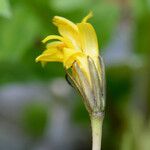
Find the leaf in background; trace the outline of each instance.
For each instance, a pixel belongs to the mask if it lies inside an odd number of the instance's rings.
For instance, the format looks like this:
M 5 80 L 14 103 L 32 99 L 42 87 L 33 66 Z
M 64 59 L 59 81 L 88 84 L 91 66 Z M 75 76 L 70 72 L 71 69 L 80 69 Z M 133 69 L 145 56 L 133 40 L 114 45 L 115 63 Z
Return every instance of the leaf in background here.
M 150 13 L 150 1 L 148 0 L 133 0 L 129 3 L 131 3 L 132 11 L 133 14 L 135 18 L 140 18 L 141 17 L 146 13 Z
M 37 137 L 42 136 L 45 130 L 48 119 L 48 115 L 47 108 L 45 105 L 41 104 L 40 104 L 36 102 L 37 103 L 28 104 L 27 107 L 26 105 L 22 114 L 22 122 L 25 132 L 34 137 Z
M 10 5 L 8 0 L 0 0 L 0 16 L 7 17 L 5 18 L 10 18 L 12 14 L 11 15 Z
M 23 56 L 24 54 L 28 49 L 34 42 L 37 35 L 40 32 L 39 28 L 39 24 L 40 26 L 38 19 L 31 10 L 23 6 L 16 6 L 14 10 L 14 12 L 13 17 L 9 20 L 0 20 L 2 21 L 0 25 L 1 30 L 0 39 L 1 50 L 0 51 L 0 61 L 4 61 L 13 62 L 19 61 Z
M 49 2 L 52 8 L 57 11 L 62 12 L 64 12 L 73 11 L 77 9 L 82 9 L 86 7 L 88 3 L 92 0 L 49 0 Z
M 72 120 L 76 123 L 79 123 L 80 125 L 87 126 L 89 122 L 88 114 L 86 110 L 83 106 L 83 104 L 81 98 L 80 99 L 77 95 L 77 99 L 78 98 L 74 106 L 73 114 L 72 115 L 74 116 L 72 116 L 74 120 Z
M 149 48 L 150 36 L 150 1 L 148 4 L 148 0 L 136 0 L 138 1 L 134 1 L 133 14 L 135 18 L 135 22 L 134 39 L 134 45 L 135 51 L 141 54 L 145 54 L 145 56 L 148 56 L 150 52 Z
M 103 48 L 107 43 L 111 37 L 112 33 L 114 32 L 116 27 L 117 27 L 118 21 L 119 23 L 120 10 L 119 6 L 115 3 L 113 3 L 109 1 L 98 1 L 94 6 L 92 10 L 93 10 L 94 16 L 91 20 L 92 21 L 93 19 L 93 24 L 96 30 L 98 36 L 99 44 L 100 48 Z

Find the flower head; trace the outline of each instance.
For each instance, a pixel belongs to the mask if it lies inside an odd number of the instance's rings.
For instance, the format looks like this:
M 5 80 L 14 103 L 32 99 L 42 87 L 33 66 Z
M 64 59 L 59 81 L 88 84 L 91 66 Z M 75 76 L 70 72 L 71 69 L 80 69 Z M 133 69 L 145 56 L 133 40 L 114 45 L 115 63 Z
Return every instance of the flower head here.
M 84 72 L 87 76 L 88 78 L 89 76 L 89 71 L 86 57 L 89 56 L 97 63 L 98 59 L 99 52 L 97 39 L 95 31 L 93 27 L 90 23 L 87 22 L 88 19 L 92 17 L 92 13 L 90 12 L 82 21 L 81 23 L 74 24 L 74 23 L 62 17 L 56 16 L 53 19 L 53 24 L 57 26 L 60 34 L 60 36 L 56 35 L 50 35 L 45 38 L 42 42 L 44 43 L 48 42 L 46 48 L 46 49 L 40 56 L 36 58 L 36 61 L 47 62 L 55 61 L 58 62 L 62 62 L 65 68 L 67 69 L 71 67 L 75 61 L 77 61 Z
M 79 91 L 86 101 L 86 106 L 88 110 L 89 111 L 93 111 L 93 106 L 95 110 L 95 111 L 99 110 L 102 105 L 105 105 L 100 103 L 100 100 L 96 100 L 94 99 L 99 99 L 102 97 L 103 89 L 102 90 L 103 82 L 103 74 L 104 70 L 101 68 L 103 68 L 101 64 L 102 60 L 99 61 L 99 51 L 97 38 L 96 33 L 93 27 L 89 22 L 88 24 L 88 19 L 92 17 L 92 13 L 90 12 L 81 22 L 76 24 L 64 18 L 59 16 L 55 16 L 53 19 L 53 24 L 58 27 L 58 32 L 59 30 L 60 35 L 50 35 L 45 38 L 42 42 L 45 43 L 47 42 L 46 49 L 40 56 L 36 58 L 36 61 L 41 61 L 42 63 L 51 62 L 62 62 L 66 70 L 70 68 L 71 68 L 72 72 L 71 76 L 67 71 L 67 75 L 72 83 Z

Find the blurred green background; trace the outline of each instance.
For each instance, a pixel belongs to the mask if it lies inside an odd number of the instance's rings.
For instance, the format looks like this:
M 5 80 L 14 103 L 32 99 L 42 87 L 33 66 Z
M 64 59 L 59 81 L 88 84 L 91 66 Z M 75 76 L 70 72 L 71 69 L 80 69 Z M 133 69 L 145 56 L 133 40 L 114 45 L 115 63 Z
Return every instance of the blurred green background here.
M 57 29 L 52 23 L 53 16 L 58 15 L 65 17 L 77 23 L 92 9 L 94 16 L 90 21 L 93 25 L 97 33 L 101 55 L 104 57 L 106 67 L 107 89 L 106 112 L 103 129 L 102 150 L 150 150 L 150 54 L 150 0 L 57 0 L 0 0 L 0 150 L 44 150 L 91 150 L 91 140 L 90 121 L 81 99 L 71 87 L 65 82 L 65 74 L 61 63 L 49 63 L 46 67 L 42 68 L 40 63 L 35 63 L 35 59 L 41 52 L 45 48 L 40 41 L 49 34 L 58 34 Z

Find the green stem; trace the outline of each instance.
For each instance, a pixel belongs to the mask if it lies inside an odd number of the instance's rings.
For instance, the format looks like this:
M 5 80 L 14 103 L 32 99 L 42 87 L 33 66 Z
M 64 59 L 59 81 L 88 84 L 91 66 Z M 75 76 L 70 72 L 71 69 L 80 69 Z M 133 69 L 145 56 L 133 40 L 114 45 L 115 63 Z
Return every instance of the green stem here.
M 102 131 L 103 117 L 104 116 L 98 116 L 92 115 L 91 117 L 91 121 L 92 135 L 92 150 L 101 150 L 101 145 Z

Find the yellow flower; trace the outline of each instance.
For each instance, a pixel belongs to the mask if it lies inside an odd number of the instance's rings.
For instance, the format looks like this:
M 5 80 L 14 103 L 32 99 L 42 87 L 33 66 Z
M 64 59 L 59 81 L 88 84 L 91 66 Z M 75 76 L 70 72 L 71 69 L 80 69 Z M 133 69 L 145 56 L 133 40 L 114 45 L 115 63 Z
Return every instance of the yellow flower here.
M 46 49 L 40 56 L 36 58 L 36 61 L 41 61 L 42 63 L 51 62 L 62 62 L 65 68 L 68 69 L 73 66 L 73 62 L 77 62 L 84 74 L 88 79 L 91 85 L 91 82 L 88 63 L 87 57 L 89 56 L 93 60 L 98 71 L 99 73 L 100 71 L 100 67 L 98 58 L 99 54 L 99 50 L 98 46 L 97 37 L 95 31 L 93 27 L 90 23 L 87 22 L 88 19 L 92 17 L 92 13 L 90 12 L 81 22 L 76 24 L 62 17 L 56 16 L 53 19 L 53 24 L 58 27 L 58 32 L 59 30 L 60 35 L 50 35 L 45 38 L 42 42 L 45 43 L 51 40 L 54 40 L 49 43 L 47 43 L 46 48 Z M 74 71 L 74 69 L 71 70 Z
M 92 131 L 93 139 L 93 150 L 100 149 L 101 133 L 102 122 L 104 117 L 105 105 L 105 69 L 102 57 L 99 55 L 99 51 L 96 33 L 92 25 L 88 23 L 88 19 L 92 17 L 92 13 L 90 13 L 85 17 L 84 17 L 81 23 L 74 24 L 74 23 L 62 17 L 56 16 L 53 19 L 53 24 L 58 27 L 58 32 L 59 30 L 60 35 L 50 35 L 46 37 L 43 41 L 43 43 L 54 40 L 46 44 L 46 50 L 38 57 L 36 59 L 37 62 L 40 61 L 44 64 L 48 62 L 60 62 L 64 65 L 66 72 L 66 78 L 69 83 L 80 93 L 83 98 L 83 101 L 87 110 L 89 113 L 91 120 Z

